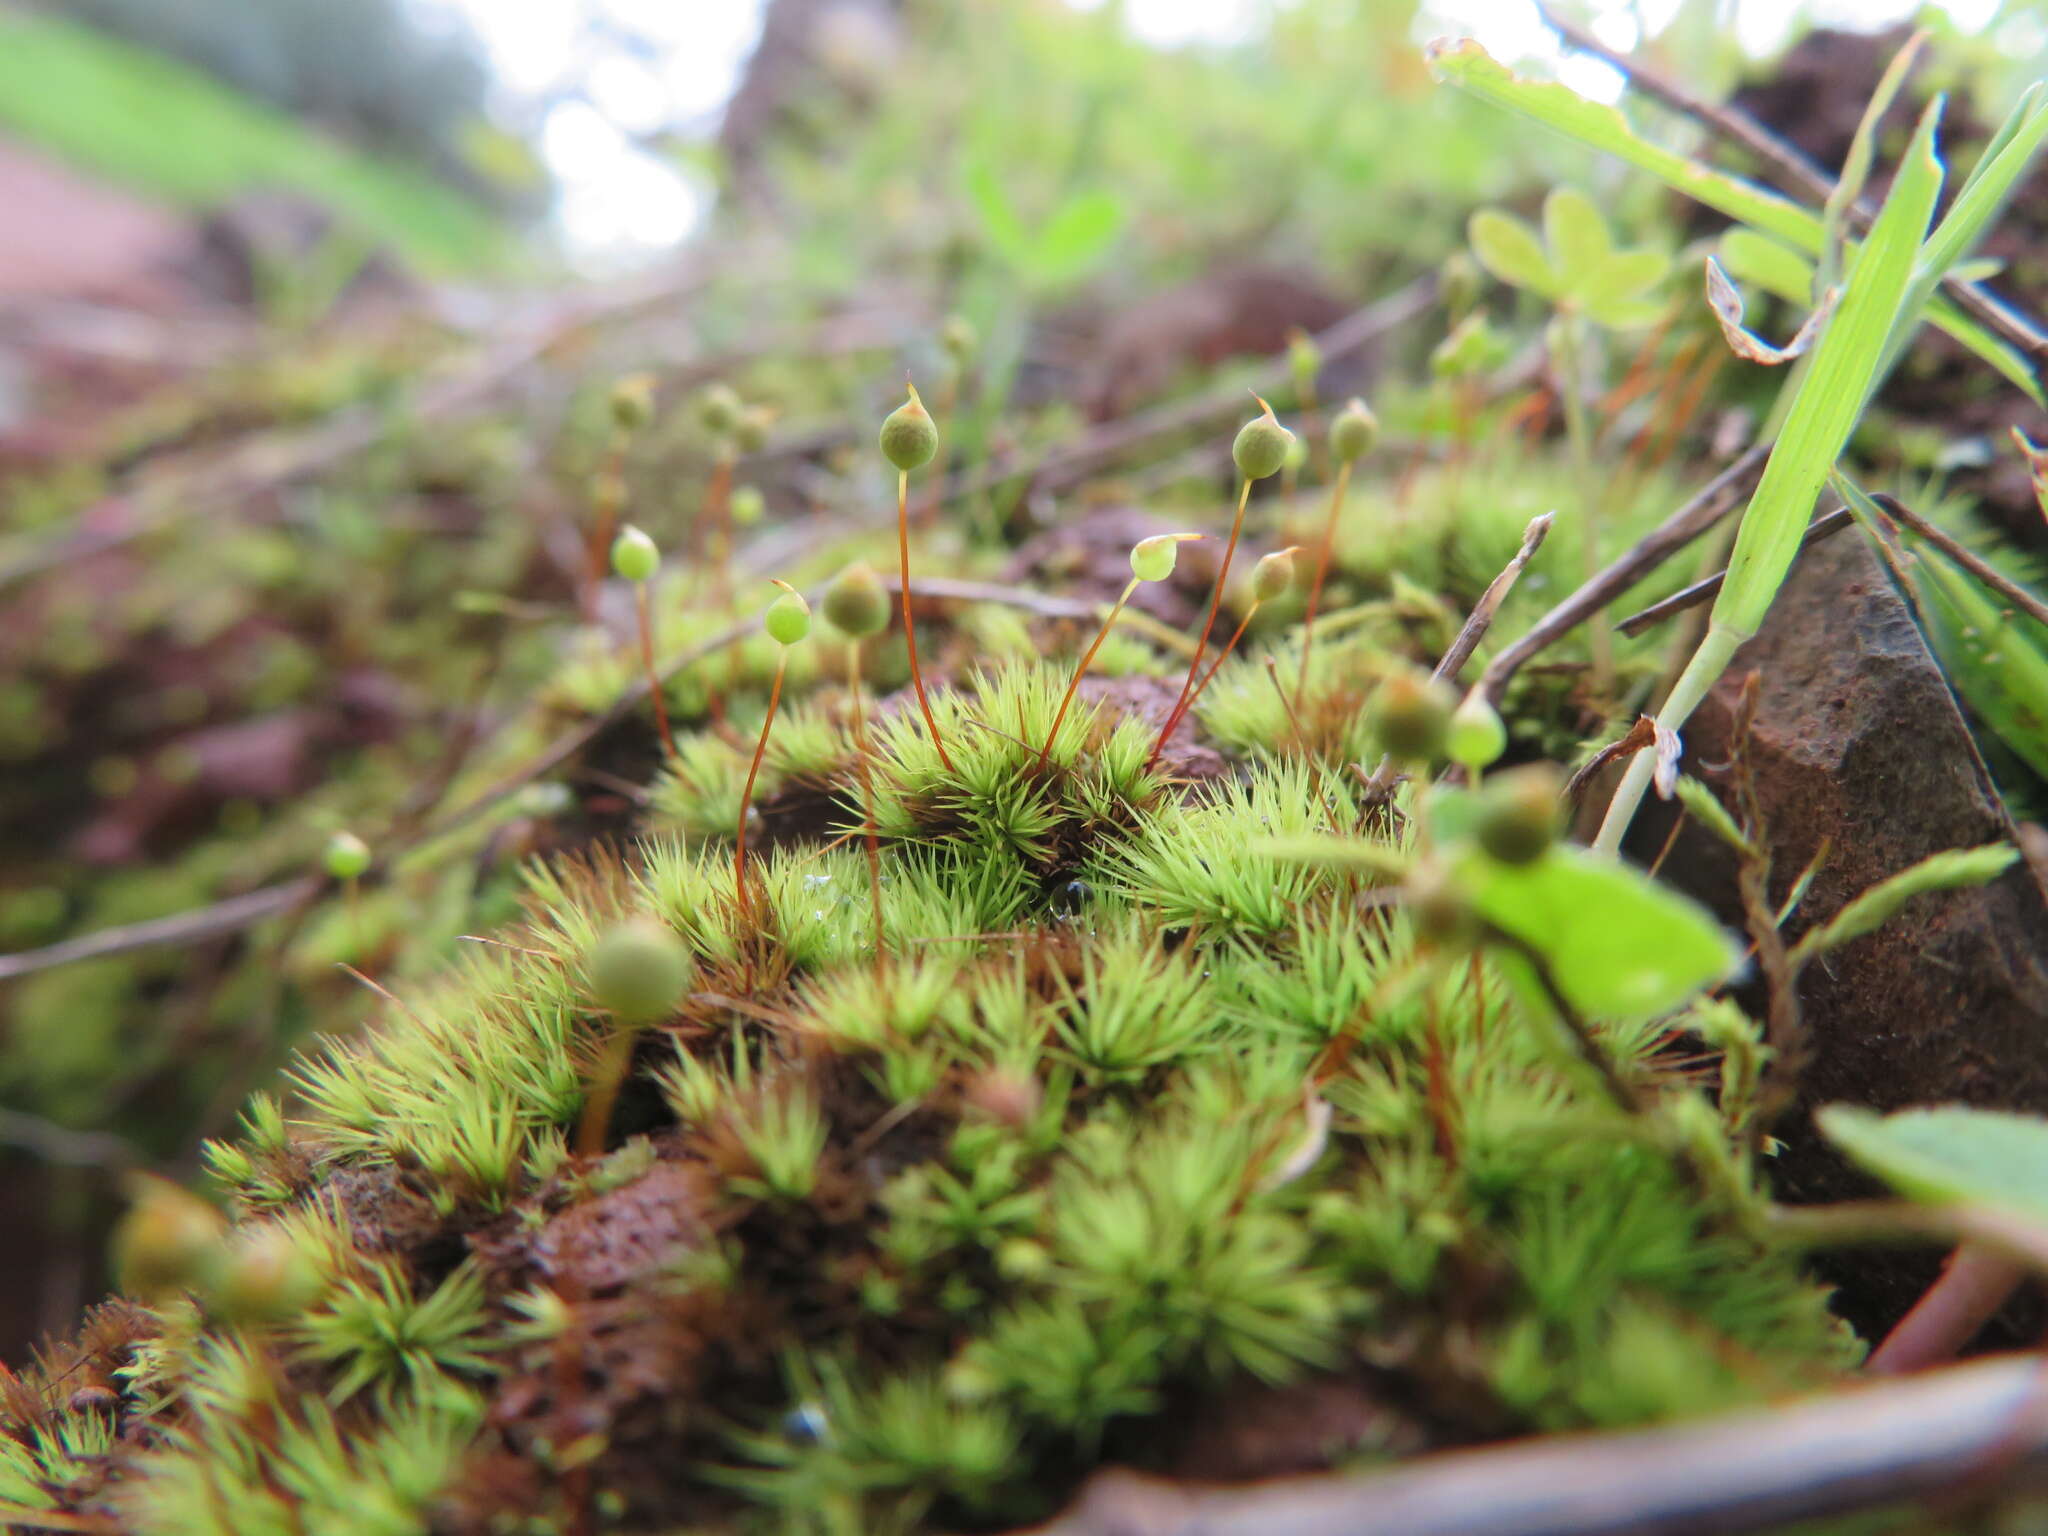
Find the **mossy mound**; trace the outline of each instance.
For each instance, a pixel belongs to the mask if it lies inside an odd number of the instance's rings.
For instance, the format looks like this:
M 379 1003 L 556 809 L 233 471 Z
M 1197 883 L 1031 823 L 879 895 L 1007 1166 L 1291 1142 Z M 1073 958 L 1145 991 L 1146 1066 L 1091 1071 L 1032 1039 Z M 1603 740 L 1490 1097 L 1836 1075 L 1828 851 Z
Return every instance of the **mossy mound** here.
M 318 1278 L 318 1299 L 283 1322 L 237 1322 L 205 1288 L 149 1310 L 117 1302 L 10 1391 L 0 1500 L 105 1515 L 138 1532 L 998 1527 L 1047 1513 L 1099 1462 L 1251 1473 L 1359 1461 L 1528 1431 L 1644 1422 L 1772 1396 L 1843 1372 L 1859 1351 L 1793 1257 L 1760 1236 L 1739 1073 L 1703 1071 L 1688 1041 L 1754 1038 L 1725 1003 L 1598 1025 L 1596 1044 L 1637 1105 L 1623 1109 L 1498 950 L 1422 939 L 1388 876 L 1356 863 L 1290 857 L 1287 839 L 1359 833 L 1392 860 L 1455 819 L 1403 788 L 1390 803 L 1309 732 L 1238 751 L 1223 778 L 1192 785 L 1148 764 L 1153 728 L 1092 704 L 1073 709 L 1044 747 L 1067 670 L 1016 661 L 932 693 L 949 772 L 915 708 L 884 711 L 869 735 L 883 942 L 878 956 L 846 687 L 817 682 L 801 706 L 784 768 L 826 809 L 750 863 L 743 919 L 729 840 L 669 833 L 532 871 L 525 921 L 389 1003 L 377 1028 L 300 1064 L 287 1113 L 259 1097 L 240 1140 L 209 1149 L 244 1231 L 274 1227 Z M 597 939 L 629 915 L 666 924 L 695 959 L 694 987 L 674 1014 L 633 1032 L 595 1011 L 583 967 Z M 1370 688 L 1366 641 L 1338 630 L 1318 654 L 1301 718 L 1349 720 Z M 572 1152 L 606 1060 L 631 1060 L 597 1154 Z M 709 729 L 678 742 L 685 761 L 734 750 Z

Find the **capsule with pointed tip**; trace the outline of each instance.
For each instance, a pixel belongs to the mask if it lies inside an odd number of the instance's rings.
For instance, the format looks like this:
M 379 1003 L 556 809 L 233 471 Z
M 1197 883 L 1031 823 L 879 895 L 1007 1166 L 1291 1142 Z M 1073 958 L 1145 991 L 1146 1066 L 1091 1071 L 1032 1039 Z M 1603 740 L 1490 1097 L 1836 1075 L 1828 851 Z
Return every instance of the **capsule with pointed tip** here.
M 1240 473 L 1248 480 L 1262 479 L 1277 473 L 1283 466 L 1294 435 L 1277 420 L 1267 402 L 1260 398 L 1261 414 L 1244 424 L 1233 442 L 1233 459 Z
M 1288 366 L 1297 388 L 1304 393 L 1312 389 L 1316 378 L 1322 367 L 1322 355 L 1314 339 L 1303 329 L 1295 327 L 1288 334 Z
M 116 1275 L 121 1289 L 143 1300 L 158 1299 L 201 1284 L 219 1258 L 226 1223 L 216 1209 L 184 1188 L 154 1175 L 137 1174 L 130 1177 L 131 1206 L 115 1230 L 112 1241 Z
M 879 441 L 883 455 L 897 470 L 907 472 L 928 463 L 936 454 L 938 443 L 937 428 L 912 385 L 908 400 L 887 416 L 880 430 Z
M 847 566 L 827 589 L 822 602 L 825 617 L 841 632 L 854 639 L 861 639 L 876 634 L 886 627 L 891 614 L 888 594 L 874 569 L 863 560 Z
M 613 572 L 624 580 L 637 583 L 650 580 L 659 569 L 660 551 L 652 538 L 636 526 L 628 525 L 621 529 L 612 546 L 610 555 Z
M 1299 546 L 1291 546 L 1262 557 L 1255 566 L 1252 575 L 1252 590 L 1255 600 L 1262 603 L 1278 600 L 1294 587 L 1297 577 L 1295 555 Z
M 1330 447 L 1333 457 L 1341 463 L 1353 463 L 1371 452 L 1378 442 L 1379 424 L 1375 415 L 1361 398 L 1353 396 L 1335 417 L 1330 428 Z
M 728 503 L 729 513 L 734 526 L 747 527 L 759 523 L 765 514 L 766 507 L 764 494 L 756 485 L 743 484 L 733 488 Z
M 1178 544 L 1200 536 L 1187 534 L 1164 534 L 1147 537 L 1133 546 L 1129 559 L 1133 574 L 1139 581 L 1152 582 L 1165 581 L 1176 569 Z
M 811 616 L 809 606 L 801 594 L 792 589 L 787 589 L 767 608 L 763 621 L 767 633 L 781 645 L 788 646 L 799 643 L 808 635 Z

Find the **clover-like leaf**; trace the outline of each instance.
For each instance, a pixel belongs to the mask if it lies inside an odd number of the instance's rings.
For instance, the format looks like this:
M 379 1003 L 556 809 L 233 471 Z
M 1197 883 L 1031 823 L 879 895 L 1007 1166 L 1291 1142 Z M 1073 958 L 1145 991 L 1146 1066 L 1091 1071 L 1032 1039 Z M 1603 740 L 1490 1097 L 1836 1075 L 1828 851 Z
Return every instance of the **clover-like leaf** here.
M 1490 274 L 1509 286 L 1529 290 L 1554 301 L 1563 295 L 1564 286 L 1533 230 L 1524 221 L 1494 209 L 1482 209 L 1472 215 L 1468 225 L 1468 237 L 1475 257 Z
M 1570 187 L 1556 187 L 1546 197 L 1543 210 L 1544 231 L 1550 264 L 1568 290 L 1584 294 L 1597 279 L 1614 251 L 1605 215 L 1586 195 Z

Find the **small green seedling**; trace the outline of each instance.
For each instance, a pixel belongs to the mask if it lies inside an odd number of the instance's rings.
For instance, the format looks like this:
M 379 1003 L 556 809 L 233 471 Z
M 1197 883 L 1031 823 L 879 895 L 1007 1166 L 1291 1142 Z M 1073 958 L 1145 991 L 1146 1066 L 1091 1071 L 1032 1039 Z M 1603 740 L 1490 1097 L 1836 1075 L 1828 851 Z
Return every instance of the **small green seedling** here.
M 910 471 L 931 462 L 937 451 L 940 437 L 913 384 L 907 386 L 909 399 L 885 418 L 878 437 L 883 455 L 898 472 L 899 577 L 903 622 L 914 690 L 936 750 L 949 773 L 955 769 L 938 731 L 924 687 L 914 633 L 908 539 L 908 487 Z
M 1664 304 L 1645 296 L 1664 280 L 1670 268 L 1669 256 L 1652 248 L 1616 248 L 1602 210 L 1581 192 L 1560 186 L 1544 200 L 1542 240 L 1525 222 L 1497 210 L 1480 210 L 1469 222 L 1469 239 L 1477 261 L 1503 283 L 1540 295 L 1554 308 L 1548 339 L 1563 410 L 1575 481 L 1586 501 L 1585 574 L 1589 580 L 1601 567 L 1602 498 L 1594 471 L 1592 434 L 1585 407 L 1585 326 L 1589 322 L 1614 330 L 1648 324 L 1664 313 Z M 1598 613 L 1591 620 L 1595 683 L 1603 688 L 1612 676 L 1612 640 Z
M 1182 542 L 1201 539 L 1203 535 L 1191 533 L 1152 535 L 1133 546 L 1129 559 L 1133 575 L 1112 606 L 1094 640 L 1081 657 L 1056 712 L 1041 751 L 1039 761 L 1041 768 L 1047 762 L 1051 747 L 1086 670 L 1111 631 L 1123 609 L 1141 583 L 1163 581 L 1171 576 L 1176 566 L 1178 545 Z
M 807 637 L 811 625 L 810 608 L 800 593 L 786 582 L 778 580 L 774 583 L 784 591 L 768 608 L 763 619 L 764 629 L 779 646 L 767 710 L 743 789 L 736 832 L 735 867 L 736 904 L 743 923 L 752 917 L 746 873 L 746 837 L 752 794 L 779 705 L 786 672 L 789 649 Z
M 1264 556 L 1255 566 L 1251 583 L 1252 599 L 1234 632 L 1189 696 L 1186 708 L 1191 709 L 1242 638 L 1262 604 L 1282 597 L 1296 586 L 1298 575 L 1295 557 L 1301 546 L 1291 546 Z
M 613 573 L 632 584 L 634 590 L 639 650 L 660 737 L 667 759 L 673 761 L 677 755 L 666 708 L 665 690 L 655 664 L 653 649 L 653 630 L 649 607 L 649 586 L 660 565 L 660 551 L 651 537 L 635 526 L 627 525 L 618 535 L 610 550 Z
M 1164 723 L 1146 764 L 1155 761 L 1183 717 L 1196 682 L 1220 606 L 1236 546 L 1240 540 L 1252 483 L 1280 471 L 1295 435 L 1277 420 L 1268 402 L 1254 394 L 1262 413 L 1243 425 L 1233 443 L 1232 455 L 1241 483 L 1233 523 L 1212 594 L 1212 600 L 1179 697 Z
M 863 835 L 870 876 L 873 937 L 878 977 L 884 966 L 884 929 L 880 875 L 879 844 L 861 682 L 861 652 L 865 640 L 886 628 L 889 615 L 888 597 L 876 572 L 865 562 L 854 562 L 827 589 L 822 604 L 826 618 L 847 637 L 848 688 L 853 720 L 854 749 L 862 799 Z
M 1296 694 L 1297 709 L 1306 690 L 1310 663 L 1314 626 L 1333 550 L 1335 532 L 1356 462 L 1371 452 L 1378 440 L 1379 426 L 1377 419 L 1361 398 L 1353 397 L 1333 420 L 1329 435 L 1329 450 L 1338 467 L 1303 618 L 1302 654 Z

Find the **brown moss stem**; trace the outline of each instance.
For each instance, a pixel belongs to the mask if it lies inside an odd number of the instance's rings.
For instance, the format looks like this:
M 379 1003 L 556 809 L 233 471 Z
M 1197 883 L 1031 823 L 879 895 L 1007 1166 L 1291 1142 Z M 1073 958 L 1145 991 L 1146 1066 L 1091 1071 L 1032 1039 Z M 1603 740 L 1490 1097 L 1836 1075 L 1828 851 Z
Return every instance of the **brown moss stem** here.
M 1339 465 L 1322 536 L 1318 544 L 1316 565 L 1304 614 L 1302 650 L 1296 693 L 1297 704 L 1304 697 L 1309 673 L 1314 627 L 1332 555 L 1335 531 L 1348 490 L 1352 471 L 1352 460 L 1346 459 Z
M 1129 599 L 1141 581 L 1134 576 L 1127 584 L 1110 610 L 1093 641 L 1080 659 L 1056 712 L 1039 756 L 1039 767 L 1045 767 L 1050 750 L 1083 677 Z
M 751 921 L 751 906 L 746 871 L 747 828 L 754 787 L 778 707 L 786 670 L 787 648 L 783 646 L 779 651 L 766 714 L 754 751 L 745 783 L 736 827 L 735 882 L 737 910 L 743 924 Z
M 649 584 L 643 581 L 634 583 L 638 634 L 642 662 L 660 738 L 667 759 L 673 761 L 677 754 L 666 707 L 665 692 L 656 668 L 653 650 L 652 626 L 647 589 Z
M 908 539 L 908 470 L 899 470 L 898 506 L 899 558 L 901 608 L 913 687 L 930 735 L 943 765 L 950 774 L 955 770 L 938 731 L 927 697 L 916 644 L 912 608 Z
M 1211 604 L 1180 695 L 1166 720 L 1146 762 L 1147 768 L 1155 761 L 1183 717 L 1190 693 L 1194 686 L 1219 609 L 1235 550 L 1240 538 L 1252 481 L 1246 476 L 1241 478 L 1241 486 L 1232 527 L 1212 594 Z

